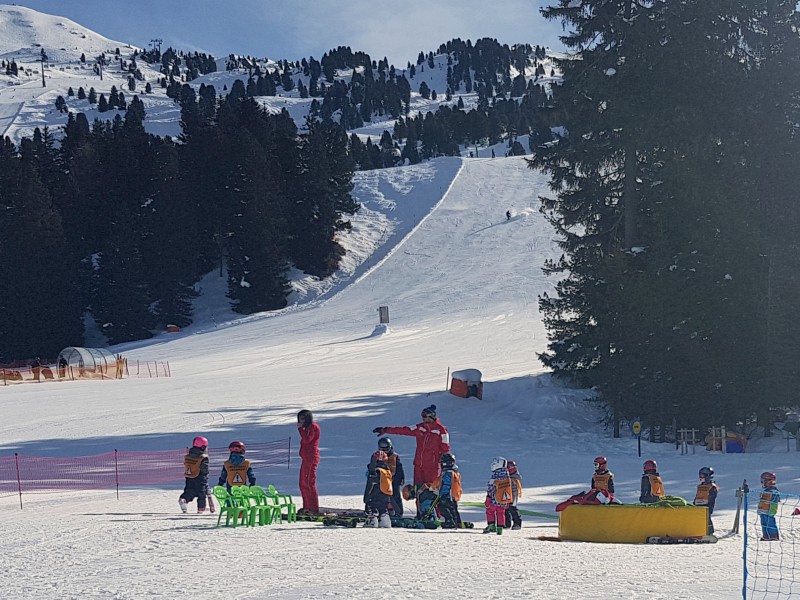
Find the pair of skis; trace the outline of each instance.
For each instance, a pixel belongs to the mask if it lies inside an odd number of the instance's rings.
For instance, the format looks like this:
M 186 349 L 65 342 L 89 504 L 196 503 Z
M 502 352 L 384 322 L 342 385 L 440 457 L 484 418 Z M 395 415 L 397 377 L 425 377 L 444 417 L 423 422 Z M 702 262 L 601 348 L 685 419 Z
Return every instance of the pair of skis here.
M 716 543 L 719 539 L 713 535 L 706 535 L 704 536 L 651 536 L 646 539 L 648 544 L 693 544 Z

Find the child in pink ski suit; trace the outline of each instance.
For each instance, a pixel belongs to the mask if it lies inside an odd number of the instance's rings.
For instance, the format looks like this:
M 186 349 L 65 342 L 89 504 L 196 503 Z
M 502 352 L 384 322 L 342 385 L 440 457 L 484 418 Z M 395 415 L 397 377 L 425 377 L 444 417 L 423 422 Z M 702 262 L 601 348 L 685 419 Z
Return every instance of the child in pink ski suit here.
M 506 525 L 505 514 L 506 509 L 512 504 L 513 498 L 511 478 L 507 469 L 507 460 L 502 457 L 495 457 L 491 463 L 492 474 L 488 483 L 487 496 L 485 502 L 487 521 L 487 526 L 482 533 L 494 532 L 501 535 L 503 530 Z

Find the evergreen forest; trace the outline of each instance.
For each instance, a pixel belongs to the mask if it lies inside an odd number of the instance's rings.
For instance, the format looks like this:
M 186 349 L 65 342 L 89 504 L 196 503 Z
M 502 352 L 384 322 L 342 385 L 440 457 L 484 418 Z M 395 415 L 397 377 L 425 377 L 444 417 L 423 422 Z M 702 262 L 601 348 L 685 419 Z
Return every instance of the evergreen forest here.
M 555 88 L 552 102 L 560 128 L 556 142 L 540 149 L 529 164 L 551 176 L 551 193 L 542 200 L 542 209 L 560 235 L 563 256 L 544 267 L 559 279 L 556 293 L 539 298 L 550 342 L 540 359 L 560 378 L 595 391 L 618 435 L 621 422 L 640 418 L 657 438 L 676 427 L 726 425 L 747 434 L 759 427 L 769 436 L 771 425 L 796 404 L 800 380 L 800 320 L 797 313 L 800 294 L 800 217 L 797 132 L 800 121 L 800 43 L 796 2 L 779 0 L 736 2 L 661 2 L 646 0 L 561 0 L 542 10 L 546 18 L 562 22 L 571 57 L 559 61 L 564 83 Z

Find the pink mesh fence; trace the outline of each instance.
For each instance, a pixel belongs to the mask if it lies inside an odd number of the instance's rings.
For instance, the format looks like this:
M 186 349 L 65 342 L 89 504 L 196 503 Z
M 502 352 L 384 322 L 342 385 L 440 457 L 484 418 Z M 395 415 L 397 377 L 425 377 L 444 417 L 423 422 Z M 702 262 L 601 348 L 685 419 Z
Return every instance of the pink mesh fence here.
M 0 458 L 0 496 L 44 492 L 89 490 L 175 482 L 183 479 L 183 459 L 187 449 L 160 451 L 115 451 L 91 456 L 73 457 L 42 457 L 18 454 Z M 247 457 L 253 464 L 254 468 L 290 467 L 290 438 L 270 442 L 247 444 Z M 227 447 L 209 449 L 209 457 L 212 469 L 219 468 L 228 457 Z

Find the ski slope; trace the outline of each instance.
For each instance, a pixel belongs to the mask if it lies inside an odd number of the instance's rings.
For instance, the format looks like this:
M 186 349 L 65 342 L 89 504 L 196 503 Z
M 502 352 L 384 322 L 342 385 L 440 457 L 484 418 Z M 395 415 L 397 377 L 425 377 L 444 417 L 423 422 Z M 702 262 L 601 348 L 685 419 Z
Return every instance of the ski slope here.
M 546 193 L 546 181 L 518 158 L 447 158 L 413 166 L 357 173 L 354 194 L 363 207 L 353 219 L 353 231 L 340 238 L 348 253 L 339 272 L 327 281 L 295 275 L 293 303 L 281 312 L 237 316 L 226 307 L 219 273 L 210 273 L 201 283 L 194 324 L 182 332 L 114 348 L 132 360 L 170 360 L 173 377 L 102 382 L 56 382 L 0 388 L 0 455 L 82 456 L 106 451 L 171 449 L 186 446 L 195 434 L 205 434 L 214 448 L 236 439 L 255 442 L 291 437 L 293 449 L 299 445 L 294 416 L 302 407 L 313 410 L 322 430 L 319 488 L 322 506 L 360 507 L 366 464 L 377 443 L 373 427 L 416 423 L 422 407 L 436 403 L 462 472 L 466 501 L 481 502 L 493 455 L 517 459 L 525 487 L 521 508 L 555 516 L 553 505 L 588 486 L 594 455 L 605 454 L 616 476 L 618 496 L 624 503 L 637 501 L 641 462 L 633 438 L 614 439 L 599 424 L 600 416 L 585 391 L 565 389 L 551 381 L 534 356 L 547 345 L 535 299 L 555 283 L 541 274 L 542 260 L 559 255 L 550 229 L 536 208 L 536 195 Z M 483 510 L 465 506 L 461 514 L 479 525 L 472 531 L 439 531 L 339 529 L 308 523 L 249 529 L 215 529 L 215 517 L 179 514 L 177 500 L 183 483 L 173 485 L 111 491 L 31 495 L 0 498 L 4 551 L 0 555 L 0 586 L 5 597 L 72 598 L 345 598 L 533 597 L 542 598 L 736 598 L 740 592 L 741 540 L 737 535 L 708 546 L 654 546 L 557 543 L 535 539 L 557 534 L 556 520 L 526 516 L 522 531 L 482 536 Z M 669 494 L 692 498 L 699 466 L 713 464 L 721 490 L 715 515 L 718 533 L 726 535 L 733 520 L 734 488 L 767 468 L 778 472 L 781 491 L 797 493 L 796 458 L 777 441 L 754 443 L 746 455 L 678 454 L 672 446 L 643 443 L 645 456 L 657 459 Z M 445 392 L 448 369 L 480 368 L 485 382 L 483 401 L 457 398 Z M 259 484 L 272 484 L 298 498 L 296 454 L 289 469 L 255 470 Z M 414 441 L 395 435 L 394 444 L 411 476 Z M 390 306 L 390 327 L 378 327 L 377 307 Z M 212 465 L 212 484 L 221 465 Z

